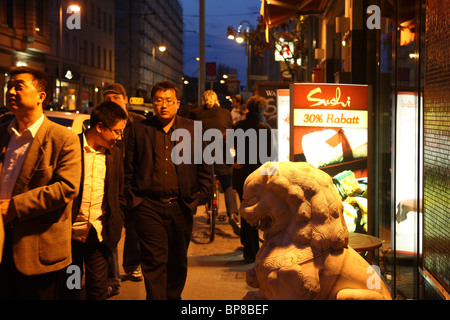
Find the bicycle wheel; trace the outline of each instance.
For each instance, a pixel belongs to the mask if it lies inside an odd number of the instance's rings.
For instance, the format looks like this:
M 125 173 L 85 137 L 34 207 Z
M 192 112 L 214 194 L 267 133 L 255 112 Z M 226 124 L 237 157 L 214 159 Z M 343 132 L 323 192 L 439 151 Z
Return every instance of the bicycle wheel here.
M 213 209 L 210 211 L 209 220 L 210 220 L 209 227 L 209 233 L 208 231 L 209 237 L 209 242 L 213 242 L 214 241 L 215 233 L 215 218 L 217 214 L 217 209 Z

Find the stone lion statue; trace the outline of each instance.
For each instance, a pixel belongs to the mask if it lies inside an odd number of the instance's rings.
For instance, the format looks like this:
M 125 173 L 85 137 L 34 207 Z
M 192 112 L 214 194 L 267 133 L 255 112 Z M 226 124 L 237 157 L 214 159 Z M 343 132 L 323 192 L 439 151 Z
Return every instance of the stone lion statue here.
M 263 232 L 264 242 L 257 255 L 254 266 L 247 271 L 246 278 L 248 285 L 260 290 L 248 292 L 244 299 L 292 299 L 296 300 L 311 299 L 391 299 L 390 292 L 378 275 L 366 261 L 348 245 L 348 232 L 343 216 L 343 205 L 329 175 L 307 163 L 297 162 L 265 163 L 245 180 L 243 198 L 240 208 L 240 214 L 252 225 L 258 226 Z

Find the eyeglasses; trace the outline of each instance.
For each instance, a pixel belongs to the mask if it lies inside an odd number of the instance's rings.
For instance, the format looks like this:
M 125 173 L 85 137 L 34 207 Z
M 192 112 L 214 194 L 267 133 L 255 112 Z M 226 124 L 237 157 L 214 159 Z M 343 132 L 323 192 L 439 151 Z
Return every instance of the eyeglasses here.
M 112 129 L 109 127 L 105 125 L 105 127 L 109 129 L 112 132 L 118 137 L 123 138 L 124 134 L 123 130 L 117 129 Z
M 180 100 L 167 100 L 162 98 L 158 98 L 159 99 L 155 99 L 153 102 L 155 105 L 160 106 L 164 104 L 164 102 L 167 106 L 171 106 L 175 104 L 175 103 L 179 101 Z

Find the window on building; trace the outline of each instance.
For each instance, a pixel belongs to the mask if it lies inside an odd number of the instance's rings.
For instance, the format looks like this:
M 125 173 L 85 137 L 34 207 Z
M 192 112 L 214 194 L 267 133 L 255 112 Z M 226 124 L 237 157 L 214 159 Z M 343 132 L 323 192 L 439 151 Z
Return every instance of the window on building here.
M 91 25 L 95 25 L 95 7 L 93 3 L 91 3 L 90 9 L 91 7 L 90 13 Z
M 36 15 L 35 26 L 35 32 L 38 34 L 43 34 L 44 20 L 44 5 L 43 0 L 36 0 L 35 3 L 35 11 Z
M 113 65 L 112 56 L 112 50 L 109 50 L 109 71 L 112 71 L 113 69 L 112 63 Z
M 107 32 L 107 14 L 104 10 L 103 15 L 103 31 L 106 32 Z
M 87 40 L 84 40 L 83 43 L 83 64 L 88 64 L 88 45 Z
M 95 66 L 95 47 L 94 43 L 91 43 L 91 66 Z
M 106 48 L 103 48 L 103 69 L 106 70 L 107 70 L 107 52 Z
M 14 28 L 14 18 L 15 14 L 14 9 L 14 1 L 12 0 L 7 0 L 6 3 L 6 22 L 9 28 Z
M 100 8 L 97 8 L 97 28 L 100 29 L 101 29 L 101 12 Z
M 97 46 L 97 67 L 100 68 L 101 66 L 101 50 L 100 46 Z

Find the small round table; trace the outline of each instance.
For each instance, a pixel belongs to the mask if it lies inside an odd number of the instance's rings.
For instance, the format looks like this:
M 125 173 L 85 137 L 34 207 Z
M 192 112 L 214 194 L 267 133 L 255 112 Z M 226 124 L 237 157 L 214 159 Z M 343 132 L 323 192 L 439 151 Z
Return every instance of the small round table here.
M 370 264 L 372 262 L 372 258 L 371 251 L 381 247 L 382 243 L 381 239 L 370 235 L 350 232 L 349 235 L 349 246 L 353 248 L 357 252 L 362 255 L 366 252 L 368 252 L 367 259 Z

